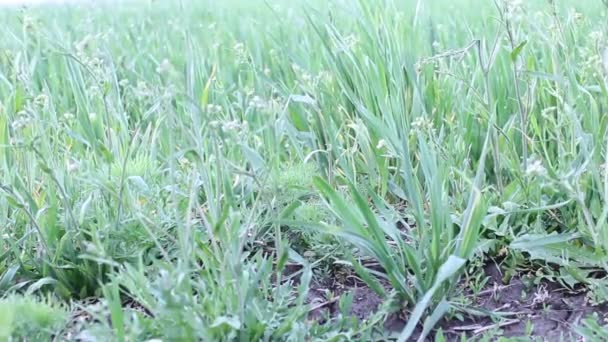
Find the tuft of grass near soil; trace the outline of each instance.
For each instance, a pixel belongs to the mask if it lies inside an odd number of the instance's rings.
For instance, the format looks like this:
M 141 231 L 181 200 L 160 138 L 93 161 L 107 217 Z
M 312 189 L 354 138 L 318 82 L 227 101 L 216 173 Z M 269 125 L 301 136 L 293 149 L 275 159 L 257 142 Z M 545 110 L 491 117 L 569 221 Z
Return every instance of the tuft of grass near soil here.
M 608 32 L 604 24 L 608 11 L 607 1 L 502 0 L 490 1 L 455 0 L 213 1 L 132 0 L 0 8 L 0 260 L 0 340 L 299 341 L 397 340 L 402 341 L 597 339 L 608 337 L 608 176 L 606 159 L 608 151 Z

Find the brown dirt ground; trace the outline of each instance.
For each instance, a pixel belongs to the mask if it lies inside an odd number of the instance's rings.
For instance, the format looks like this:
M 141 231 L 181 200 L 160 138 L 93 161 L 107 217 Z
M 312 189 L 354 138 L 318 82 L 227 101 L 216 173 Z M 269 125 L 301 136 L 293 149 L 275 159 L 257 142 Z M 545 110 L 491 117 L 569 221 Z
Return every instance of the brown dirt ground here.
M 365 319 L 374 313 L 383 302 L 382 298 L 363 283 L 351 277 L 342 281 L 331 280 L 327 279 L 313 284 L 309 293 L 309 301 L 313 306 L 308 319 L 323 321 L 328 317 L 334 317 L 339 313 L 338 300 L 341 295 L 350 291 L 353 295 L 353 301 L 351 310 L 351 314 L 360 319 Z M 332 293 L 333 299 L 328 299 L 328 293 Z M 384 285 L 387 289 L 389 285 Z
M 577 340 L 577 335 L 571 330 L 583 318 L 595 312 L 602 319 L 608 320 L 608 304 L 593 306 L 588 303 L 586 294 L 583 290 L 576 292 L 565 289 L 556 283 L 541 281 L 538 285 L 526 286 L 521 278 L 515 277 L 507 284 L 503 284 L 500 270 L 493 263 L 485 267 L 486 274 L 490 278 L 485 288 L 476 295 L 465 293 L 477 309 L 487 313 L 480 315 L 468 315 L 462 320 L 454 318 L 446 319 L 439 324 L 448 341 L 459 341 L 462 334 L 468 337 L 482 337 L 490 334 L 508 337 L 526 337 L 531 324 L 531 335 L 526 339 L 537 341 L 564 341 Z M 310 292 L 309 300 L 315 309 L 311 311 L 309 319 L 322 321 L 327 317 L 335 316 L 338 312 L 338 300 L 327 300 L 327 294 L 330 290 L 336 297 L 350 290 L 354 295 L 351 314 L 363 320 L 373 314 L 382 303 L 382 299 L 362 283 L 352 278 L 343 282 L 326 280 L 313 285 Z M 386 330 L 400 331 L 407 321 L 395 314 L 389 317 L 385 325 Z M 491 311 L 497 315 L 490 315 Z
M 578 336 L 573 332 L 573 328 L 585 317 L 595 312 L 604 320 L 608 315 L 608 304 L 593 306 L 589 304 L 585 290 L 575 291 L 567 290 L 557 283 L 542 281 L 536 285 L 528 286 L 519 278 L 515 277 L 507 284 L 502 284 L 502 275 L 496 264 L 487 264 L 484 271 L 490 278 L 486 288 L 471 298 L 477 307 L 487 312 L 502 313 L 502 319 L 498 320 L 490 315 L 467 317 L 463 322 L 453 320 L 443 322 L 441 326 L 451 341 L 456 341 L 459 335 L 464 332 L 467 336 L 482 336 L 494 329 L 501 329 L 501 336 L 510 337 L 526 337 L 531 324 L 531 337 L 535 340 L 545 341 L 576 340 Z

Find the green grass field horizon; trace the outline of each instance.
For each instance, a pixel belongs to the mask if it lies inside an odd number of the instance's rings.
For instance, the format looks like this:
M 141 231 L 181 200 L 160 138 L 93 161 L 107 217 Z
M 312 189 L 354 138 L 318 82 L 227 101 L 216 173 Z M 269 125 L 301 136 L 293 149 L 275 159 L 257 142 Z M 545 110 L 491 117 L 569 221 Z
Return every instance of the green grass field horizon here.
M 0 145 L 0 340 L 165 341 L 339 341 L 358 340 L 439 341 L 600 340 L 608 338 L 608 174 L 606 170 L 608 87 L 608 1 L 341 0 L 326 1 L 176 1 L 151 0 L 0 8 Z

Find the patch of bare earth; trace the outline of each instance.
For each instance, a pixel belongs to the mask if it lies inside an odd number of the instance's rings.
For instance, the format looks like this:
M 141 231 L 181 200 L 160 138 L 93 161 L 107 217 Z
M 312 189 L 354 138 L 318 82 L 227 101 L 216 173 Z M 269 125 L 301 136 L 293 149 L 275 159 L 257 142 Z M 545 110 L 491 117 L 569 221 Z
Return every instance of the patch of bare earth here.
M 566 289 L 556 283 L 542 281 L 535 285 L 528 285 L 519 277 L 513 277 L 508 284 L 503 284 L 501 273 L 494 264 L 485 266 L 485 272 L 490 279 L 485 288 L 475 294 L 471 290 L 467 295 L 479 313 L 466 315 L 463 319 L 449 318 L 443 320 L 439 325 L 442 329 L 448 341 L 459 341 L 463 334 L 469 337 L 479 337 L 495 334 L 506 337 L 525 337 L 535 341 L 563 341 L 577 340 L 577 336 L 572 330 L 583 318 L 596 312 L 601 319 L 608 319 L 608 304 L 593 306 L 587 301 L 587 295 L 584 290 L 574 291 Z M 327 279 L 314 283 L 309 294 L 309 301 L 313 308 L 308 319 L 324 322 L 339 314 L 338 300 L 341 295 L 347 292 L 353 292 L 353 301 L 350 314 L 360 319 L 368 318 L 377 311 L 383 301 L 375 292 L 351 275 L 345 282 L 334 279 Z M 407 322 L 401 315 L 394 314 L 384 323 L 388 333 L 392 331 L 400 331 Z M 387 290 L 391 289 L 388 284 L 383 284 Z M 328 293 L 333 294 L 328 299 Z
M 488 314 L 471 316 L 462 321 L 455 320 L 445 321 L 441 325 L 449 340 L 456 341 L 463 332 L 468 336 L 482 336 L 498 329 L 501 336 L 510 337 L 528 336 L 541 341 L 575 340 L 577 336 L 572 329 L 585 317 L 595 312 L 602 319 L 608 317 L 608 304 L 593 306 L 588 302 L 586 292 L 582 289 L 578 291 L 569 290 L 556 283 L 542 281 L 534 285 L 528 285 L 518 277 L 512 278 L 509 284 L 503 284 L 501 272 L 496 265 L 490 264 L 485 267 L 485 272 L 491 278 L 486 288 L 475 295 L 470 294 L 476 307 Z
M 309 319 L 323 322 L 328 318 L 336 317 L 339 313 L 339 307 L 338 303 L 341 296 L 348 292 L 353 295 L 353 299 L 350 314 L 361 320 L 367 318 L 377 311 L 383 301 L 381 297 L 362 282 L 351 275 L 344 277 L 340 276 L 332 279 L 324 279 L 313 283 L 309 292 L 308 299 L 312 307 L 309 315 Z M 386 289 L 390 288 L 387 284 L 383 284 Z

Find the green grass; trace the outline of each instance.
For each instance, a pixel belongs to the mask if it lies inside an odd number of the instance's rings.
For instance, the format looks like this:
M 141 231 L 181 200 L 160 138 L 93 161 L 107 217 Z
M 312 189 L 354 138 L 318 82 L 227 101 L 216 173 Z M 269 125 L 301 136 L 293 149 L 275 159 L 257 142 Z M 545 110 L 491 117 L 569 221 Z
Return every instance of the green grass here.
M 404 341 L 416 336 L 433 336 L 437 322 L 463 310 L 452 299 L 460 294 L 460 278 L 483 279 L 475 266 L 490 258 L 503 257 L 511 277 L 523 268 L 540 269 L 565 286 L 584 285 L 598 304 L 608 299 L 608 175 L 606 171 L 608 87 L 608 33 L 603 25 L 608 9 L 601 1 L 447 1 L 236 1 L 166 1 L 0 9 L 0 149 L 0 272 L 0 338 L 72 339 L 76 336 L 92 336 L 102 340 L 370 340 L 392 334 L 381 325 L 389 313 L 406 312 L 407 326 L 392 336 Z M 311 287 L 336 274 L 341 267 L 354 274 L 385 301 L 376 313 L 360 323 L 349 312 L 352 298 L 345 294 L 338 299 L 341 310 L 324 322 L 308 319 Z M 588 334 L 596 324 L 590 319 L 578 330 Z

